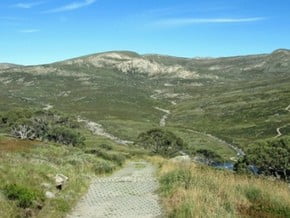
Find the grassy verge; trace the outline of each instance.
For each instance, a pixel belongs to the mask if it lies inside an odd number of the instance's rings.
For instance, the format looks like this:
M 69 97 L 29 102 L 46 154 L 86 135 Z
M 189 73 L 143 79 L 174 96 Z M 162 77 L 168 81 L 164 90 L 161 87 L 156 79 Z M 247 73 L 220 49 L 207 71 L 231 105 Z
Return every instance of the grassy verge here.
M 160 158 L 153 158 L 153 162 L 159 165 L 159 170 L 158 175 L 160 183 L 160 191 L 163 203 L 169 217 L 189 218 L 190 217 L 290 217 L 290 192 L 286 183 L 276 181 L 275 182 L 259 178 L 237 175 L 230 172 L 223 171 L 193 164 L 183 164 L 165 160 Z
M 85 193 L 92 178 L 96 175 L 110 173 L 117 169 L 130 157 L 135 157 L 143 153 L 135 149 L 117 145 L 110 141 L 87 134 L 87 140 L 84 147 L 79 148 L 75 147 L 49 143 L 17 140 L 3 136 L 0 137 L 0 217 L 27 217 L 31 216 L 42 217 L 64 217 L 74 206 L 79 199 L 81 195 Z M 60 191 L 56 188 L 55 181 L 56 174 L 63 174 L 69 178 L 62 191 Z M 52 193 L 56 196 L 50 199 L 45 196 L 46 191 Z M 91 152 L 95 150 L 99 151 L 97 153 Z

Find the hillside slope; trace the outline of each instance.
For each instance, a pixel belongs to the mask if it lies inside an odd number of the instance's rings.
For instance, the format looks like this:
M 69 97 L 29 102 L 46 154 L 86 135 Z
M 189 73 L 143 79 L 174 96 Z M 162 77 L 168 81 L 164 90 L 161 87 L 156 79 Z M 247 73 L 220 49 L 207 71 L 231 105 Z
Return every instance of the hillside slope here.
M 132 52 L 110 52 L 91 55 L 46 65 L 34 66 L 15 66 L 7 68 L 0 68 L 0 110 L 8 110 L 13 107 L 53 107 L 61 111 L 72 113 L 101 124 L 110 133 L 125 140 L 134 140 L 140 132 L 162 125 L 174 131 L 181 136 L 194 148 L 206 147 L 212 150 L 221 147 L 220 154 L 230 157 L 234 155 L 234 151 L 219 140 L 214 140 L 209 134 L 222 139 L 244 149 L 251 142 L 260 139 L 276 137 L 278 128 L 282 135 L 290 135 L 290 115 L 287 109 L 290 104 L 290 51 L 281 49 L 269 54 L 247 56 L 241 57 L 193 59 L 156 55 L 142 55 Z

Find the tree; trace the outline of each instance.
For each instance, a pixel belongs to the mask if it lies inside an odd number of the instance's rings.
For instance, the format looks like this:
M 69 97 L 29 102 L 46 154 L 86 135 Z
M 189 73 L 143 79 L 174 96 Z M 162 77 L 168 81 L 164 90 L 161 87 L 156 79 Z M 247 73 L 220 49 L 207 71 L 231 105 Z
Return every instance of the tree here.
M 251 166 L 255 166 L 257 169 L 259 174 L 265 174 L 263 175 L 274 176 L 286 180 L 290 180 L 290 138 L 284 137 L 284 138 L 266 141 L 261 141 L 257 143 L 250 146 L 245 157 L 238 162 L 235 166 L 235 170 L 238 172 L 245 171 Z
M 63 144 L 76 146 L 77 145 L 83 145 L 85 138 L 78 132 L 75 130 L 80 127 L 76 119 L 70 116 L 66 116 L 56 112 L 48 111 L 35 111 L 23 110 L 21 111 L 11 111 L 0 115 L 0 126 L 5 130 L 10 131 L 11 135 L 18 138 L 23 139 L 35 140 L 35 139 L 43 141 L 44 140 L 52 141 Z
M 151 151 L 152 153 L 161 155 L 167 157 L 172 157 L 180 151 L 181 151 L 186 147 L 182 139 L 178 137 L 174 134 L 171 132 L 159 129 L 153 129 L 141 134 L 138 137 L 136 144 L 137 144 Z
M 36 138 L 36 136 L 35 132 L 33 128 L 31 128 L 31 126 L 23 124 L 18 124 L 20 125 L 17 125 L 13 127 L 12 126 L 11 134 L 16 137 L 22 139 L 30 139 L 32 140 Z
M 79 133 L 69 128 L 64 127 L 60 126 L 53 127 L 55 128 L 50 129 L 47 135 L 48 140 L 67 145 L 74 145 L 72 146 L 80 145 L 84 144 L 85 138 Z

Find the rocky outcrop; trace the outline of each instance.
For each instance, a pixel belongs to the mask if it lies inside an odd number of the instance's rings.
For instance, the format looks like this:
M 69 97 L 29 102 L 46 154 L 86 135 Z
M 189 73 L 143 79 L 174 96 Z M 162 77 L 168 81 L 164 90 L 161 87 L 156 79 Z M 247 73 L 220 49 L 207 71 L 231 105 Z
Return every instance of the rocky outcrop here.
M 118 70 L 124 73 L 141 73 L 146 74 L 151 77 L 166 75 L 167 76 L 179 78 L 190 79 L 198 78 L 200 77 L 198 73 L 194 71 L 191 71 L 182 66 L 177 64 L 169 65 L 162 64 L 153 60 L 148 60 L 145 56 L 141 56 L 135 55 L 135 56 L 114 52 L 110 53 L 107 53 L 81 58 L 70 60 L 63 63 L 68 65 L 77 64 L 79 65 L 84 64 L 90 64 L 94 66 L 99 68 L 110 67 Z
M 55 177 L 55 185 L 58 190 L 62 190 L 64 185 L 65 185 L 68 180 L 68 177 L 62 174 L 57 174 Z

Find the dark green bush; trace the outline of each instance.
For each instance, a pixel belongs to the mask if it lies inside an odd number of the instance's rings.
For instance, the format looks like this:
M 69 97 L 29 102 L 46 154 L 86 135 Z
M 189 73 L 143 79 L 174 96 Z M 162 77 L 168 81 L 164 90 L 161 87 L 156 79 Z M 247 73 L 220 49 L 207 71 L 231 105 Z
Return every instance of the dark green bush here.
M 33 111 L 29 110 L 13 110 L 15 111 L 11 111 L 4 113 L 0 114 L 0 125 L 4 125 L 11 126 L 13 125 L 20 120 L 26 119 L 30 119 L 32 117 L 33 113 Z
M 13 184 L 9 184 L 11 185 L 6 185 L 4 188 L 4 194 L 9 200 L 13 200 L 17 201 L 17 205 L 22 208 L 27 208 L 32 206 L 34 201 L 35 201 L 39 199 L 38 193 L 26 187 L 19 185 Z
M 50 129 L 47 135 L 47 139 L 50 141 L 55 141 L 53 142 L 61 143 L 67 145 L 72 145 L 74 146 L 79 145 L 83 145 L 85 140 L 85 138 L 79 133 L 72 129 L 60 126 L 56 126 L 56 127 Z
M 284 180 L 290 180 L 290 137 L 283 137 L 285 138 L 264 141 L 260 141 L 255 144 L 250 145 L 247 151 L 247 155 L 240 160 L 238 162 L 235 166 L 235 170 L 238 172 L 245 172 L 249 171 L 249 166 L 255 166 L 257 169 L 259 174 L 263 174 L 269 176 L 274 176 L 280 178 Z
M 137 140 L 136 143 L 137 144 L 152 152 L 153 154 L 157 154 L 161 155 L 165 157 L 171 157 L 175 156 L 178 152 L 183 150 L 187 147 L 181 138 L 177 137 L 176 135 L 171 132 L 160 129 L 153 129 L 139 135 Z
M 5 127 L 2 129 L 7 129 L 15 137 L 22 139 L 28 139 L 32 140 L 36 139 L 41 140 L 47 140 L 68 145 L 73 145 L 73 146 L 85 144 L 84 143 L 85 138 L 80 135 L 76 130 L 80 125 L 74 117 L 64 115 L 54 111 L 30 111 L 22 110 L 20 111 L 13 111 L 6 113 L 0 114 L 0 126 Z

